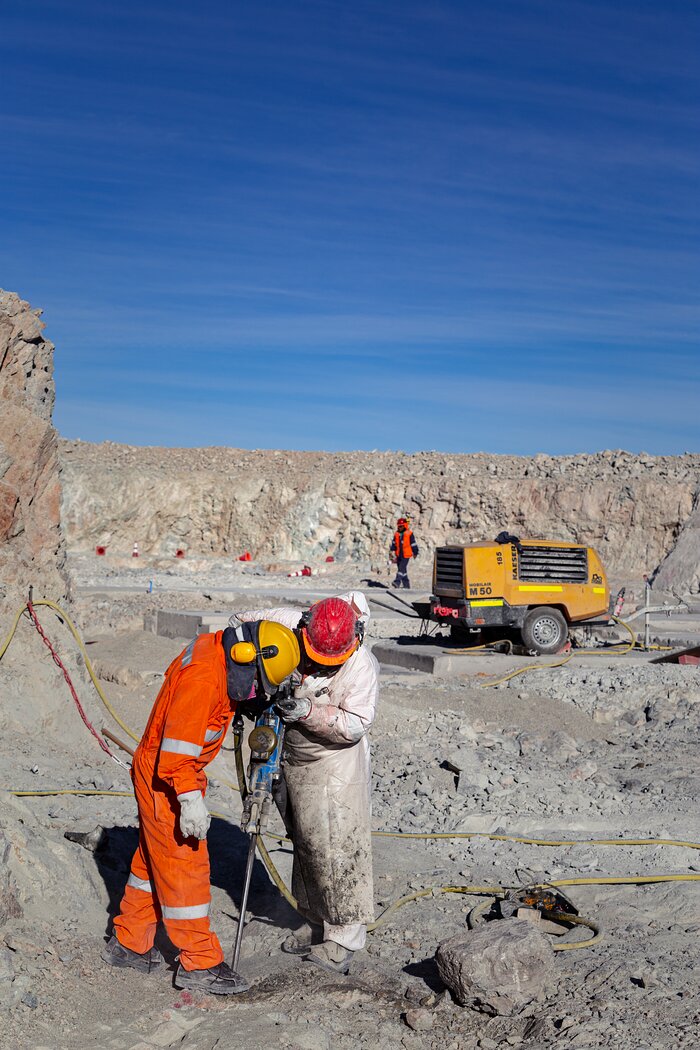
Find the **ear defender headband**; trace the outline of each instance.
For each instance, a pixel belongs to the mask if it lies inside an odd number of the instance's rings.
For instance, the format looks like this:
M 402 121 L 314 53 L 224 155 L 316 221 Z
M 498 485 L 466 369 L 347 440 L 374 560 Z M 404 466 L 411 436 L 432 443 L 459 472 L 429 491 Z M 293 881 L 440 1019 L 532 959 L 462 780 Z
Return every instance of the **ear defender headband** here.
M 293 632 L 285 626 L 272 621 L 261 620 L 241 624 L 239 628 L 226 628 L 222 637 L 226 667 L 228 693 L 232 701 L 248 700 L 255 688 L 256 680 L 266 694 L 272 695 L 297 667 L 301 657 L 299 643 Z

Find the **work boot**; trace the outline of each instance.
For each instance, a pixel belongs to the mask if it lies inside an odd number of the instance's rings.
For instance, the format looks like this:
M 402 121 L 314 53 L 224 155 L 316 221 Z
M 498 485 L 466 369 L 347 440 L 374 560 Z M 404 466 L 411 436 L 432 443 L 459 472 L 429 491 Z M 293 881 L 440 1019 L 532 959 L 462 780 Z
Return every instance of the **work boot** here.
M 327 940 L 311 948 L 305 960 L 333 973 L 347 975 L 349 971 L 354 953 L 333 941 Z
M 216 995 L 227 995 L 236 994 L 247 991 L 249 987 L 248 983 L 237 973 L 230 968 L 227 963 L 223 962 L 215 966 L 207 969 L 187 971 L 179 962 L 175 975 L 174 983 L 177 988 L 204 992 Z
M 148 952 L 141 954 L 137 953 L 123 946 L 113 934 L 102 950 L 101 957 L 109 965 L 120 968 L 132 968 L 144 973 L 152 972 L 160 968 L 165 961 L 160 952 L 153 946 Z
M 312 946 L 321 944 L 323 940 L 323 929 L 321 925 L 313 924 L 307 922 L 284 940 L 281 946 L 282 951 L 289 954 L 298 955 L 307 955 Z

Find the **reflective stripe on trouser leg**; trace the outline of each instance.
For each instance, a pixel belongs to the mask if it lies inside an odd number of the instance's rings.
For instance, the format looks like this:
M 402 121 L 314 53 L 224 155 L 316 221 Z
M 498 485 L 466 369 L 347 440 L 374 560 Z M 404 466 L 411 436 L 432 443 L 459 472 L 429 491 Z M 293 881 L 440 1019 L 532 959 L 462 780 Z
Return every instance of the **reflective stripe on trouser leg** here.
M 397 574 L 394 583 L 397 586 L 409 586 L 407 569 L 408 565 L 408 559 L 401 556 L 397 558 Z
M 134 770 L 134 784 L 138 802 L 142 836 L 147 848 L 152 882 L 169 938 L 179 950 L 181 963 L 186 970 L 206 969 L 219 964 L 225 959 L 219 942 L 209 925 L 210 883 L 210 870 L 206 840 L 184 839 L 179 830 L 179 805 L 174 796 L 152 788 L 152 770 Z
M 147 855 L 144 846 L 143 838 L 140 834 L 139 844 L 132 860 L 131 869 L 120 908 L 120 913 L 114 920 L 114 931 L 120 943 L 125 947 L 140 954 L 146 953 L 153 945 L 157 923 L 160 917 L 160 910 L 153 894 Z

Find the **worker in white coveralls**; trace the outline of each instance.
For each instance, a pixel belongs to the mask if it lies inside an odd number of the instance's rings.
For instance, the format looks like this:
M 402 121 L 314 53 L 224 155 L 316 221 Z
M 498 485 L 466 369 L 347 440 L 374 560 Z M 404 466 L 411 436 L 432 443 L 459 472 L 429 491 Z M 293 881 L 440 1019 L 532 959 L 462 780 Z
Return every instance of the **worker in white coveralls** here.
M 372 921 L 374 909 L 371 840 L 371 772 L 368 733 L 374 719 L 378 696 L 379 664 L 362 643 L 365 625 L 371 615 L 365 596 L 358 591 L 318 601 L 307 611 L 291 608 L 265 609 L 264 618 L 291 628 L 297 636 L 302 654 L 299 680 L 290 699 L 276 707 L 286 723 L 283 770 L 287 796 L 278 803 L 294 844 L 292 891 L 307 922 L 281 945 L 283 949 L 334 973 L 348 974 L 354 953 L 365 947 L 367 922 Z M 231 616 L 230 625 L 259 620 L 264 614 L 251 610 Z

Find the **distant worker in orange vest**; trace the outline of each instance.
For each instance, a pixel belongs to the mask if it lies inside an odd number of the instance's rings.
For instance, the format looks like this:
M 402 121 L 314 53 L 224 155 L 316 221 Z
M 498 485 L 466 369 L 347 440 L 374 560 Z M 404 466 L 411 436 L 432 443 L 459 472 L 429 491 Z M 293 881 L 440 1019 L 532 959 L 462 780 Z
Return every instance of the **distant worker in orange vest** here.
M 397 526 L 390 551 L 390 559 L 397 565 L 397 574 L 392 584 L 394 588 L 410 588 L 410 584 L 407 570 L 409 559 L 418 557 L 419 551 L 414 535 L 410 527 L 410 519 L 406 517 L 400 517 L 397 521 Z

